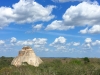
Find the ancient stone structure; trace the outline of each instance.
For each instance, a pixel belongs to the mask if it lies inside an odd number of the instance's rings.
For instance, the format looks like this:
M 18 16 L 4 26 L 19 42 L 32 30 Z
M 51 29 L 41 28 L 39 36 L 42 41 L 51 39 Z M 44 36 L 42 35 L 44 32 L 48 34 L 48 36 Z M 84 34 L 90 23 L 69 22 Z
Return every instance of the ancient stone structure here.
M 11 65 L 18 66 L 24 65 L 22 64 L 25 62 L 26 62 L 30 65 L 37 67 L 39 66 L 39 63 L 40 65 L 43 61 L 38 57 L 37 57 L 32 49 L 33 48 L 31 48 L 27 46 L 25 48 L 24 46 L 20 52 L 19 50 L 19 53 L 17 57 L 15 57 L 11 63 Z

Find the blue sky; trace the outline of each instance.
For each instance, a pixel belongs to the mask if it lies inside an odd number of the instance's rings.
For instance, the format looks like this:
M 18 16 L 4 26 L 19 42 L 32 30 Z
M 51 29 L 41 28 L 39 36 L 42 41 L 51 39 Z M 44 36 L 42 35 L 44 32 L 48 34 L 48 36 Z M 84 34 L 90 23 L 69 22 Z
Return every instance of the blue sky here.
M 99 57 L 100 59 L 100 20 L 100 1 L 98 0 L 9 0 L 11 1 L 4 0 L 0 0 L 0 56 L 5 56 L 14 57 L 18 55 L 18 51 L 24 46 L 28 46 L 32 47 L 36 54 L 37 55 L 41 57 Z

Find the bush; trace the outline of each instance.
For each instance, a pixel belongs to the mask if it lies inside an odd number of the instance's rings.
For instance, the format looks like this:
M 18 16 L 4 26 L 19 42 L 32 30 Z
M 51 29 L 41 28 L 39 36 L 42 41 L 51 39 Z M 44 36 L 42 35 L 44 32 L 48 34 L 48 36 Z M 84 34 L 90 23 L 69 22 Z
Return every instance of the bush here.
M 84 57 L 83 59 L 84 63 L 86 63 L 90 62 L 90 61 L 88 57 Z

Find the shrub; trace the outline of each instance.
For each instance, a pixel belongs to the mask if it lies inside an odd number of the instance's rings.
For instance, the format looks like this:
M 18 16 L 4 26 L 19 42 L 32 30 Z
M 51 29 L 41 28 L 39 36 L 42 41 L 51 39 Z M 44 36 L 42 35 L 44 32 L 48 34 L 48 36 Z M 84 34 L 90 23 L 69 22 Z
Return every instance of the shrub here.
M 88 57 L 84 57 L 83 59 L 84 63 L 86 63 L 90 62 L 90 61 Z

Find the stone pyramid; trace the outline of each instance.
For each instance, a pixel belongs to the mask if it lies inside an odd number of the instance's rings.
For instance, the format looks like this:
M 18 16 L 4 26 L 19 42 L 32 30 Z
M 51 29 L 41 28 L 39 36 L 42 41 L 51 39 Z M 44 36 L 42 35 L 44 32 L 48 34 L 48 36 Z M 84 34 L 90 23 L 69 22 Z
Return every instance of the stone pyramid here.
M 31 48 L 28 46 L 24 47 L 23 47 L 21 51 L 19 51 L 19 53 L 17 57 L 16 57 L 12 60 L 11 65 L 18 66 L 24 65 L 22 64 L 25 62 L 26 62 L 30 65 L 37 67 L 39 66 L 39 63 L 40 65 L 43 61 L 38 57 L 37 57 L 32 49 L 33 48 Z

